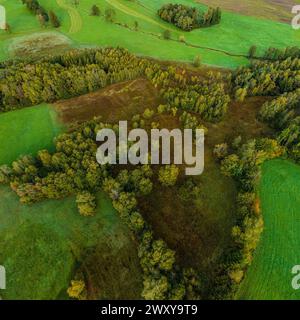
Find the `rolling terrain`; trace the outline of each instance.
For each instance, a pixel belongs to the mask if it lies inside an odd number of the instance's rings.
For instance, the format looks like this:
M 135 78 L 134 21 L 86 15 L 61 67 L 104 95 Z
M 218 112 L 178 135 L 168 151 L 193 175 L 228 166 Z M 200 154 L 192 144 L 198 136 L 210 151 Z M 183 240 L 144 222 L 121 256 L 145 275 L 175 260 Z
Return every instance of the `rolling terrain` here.
M 242 15 L 238 13 L 224 11 L 221 24 L 213 27 L 200 29 L 189 32 L 184 32 L 161 20 L 156 13 L 161 6 L 169 1 L 161 0 L 148 1 L 144 0 L 135 1 L 119 0 L 90 0 L 80 1 L 78 6 L 72 5 L 70 1 L 64 0 L 51 1 L 45 0 L 39 0 L 46 9 L 55 11 L 61 22 L 60 32 L 69 37 L 75 47 L 86 46 L 120 46 L 128 48 L 131 52 L 141 55 L 154 57 L 159 59 L 192 62 L 197 55 L 202 57 L 202 62 L 213 65 L 233 68 L 239 65 L 243 65 L 248 62 L 247 55 L 249 49 L 254 43 L 258 48 L 260 56 L 267 48 L 272 46 L 282 48 L 300 43 L 300 33 L 292 29 L 290 25 L 265 19 Z M 8 20 L 12 30 L 10 34 L 0 31 L 0 58 L 5 59 L 11 55 L 8 44 L 13 39 L 22 35 L 30 34 L 53 29 L 49 27 L 45 28 L 40 27 L 36 18 L 17 0 L 1 0 L 0 4 L 6 5 Z M 106 8 L 113 8 L 116 13 L 112 22 L 105 21 L 104 14 Z M 101 17 L 90 17 L 90 10 L 93 4 L 97 4 L 102 12 Z M 183 0 L 178 2 L 189 5 L 194 5 L 200 8 L 205 8 L 192 1 Z M 162 33 L 168 29 L 171 33 L 171 40 L 163 39 Z M 22 23 L 18 20 L 19 15 L 23 16 Z M 136 21 L 138 24 L 138 28 L 133 27 Z M 180 37 L 185 40 L 180 42 Z
M 234 6 L 234 1 L 198 1 L 180 0 L 172 1 L 205 9 L 206 5 L 219 5 L 224 8 L 221 25 L 185 32 L 161 20 L 155 12 L 170 0 L 80 0 L 77 6 L 69 0 L 38 0 L 43 7 L 56 13 L 61 22 L 61 28 L 41 27 L 38 21 L 19 0 L 0 0 L 7 10 L 8 21 L 11 26 L 11 33 L 0 30 L 0 62 L 13 58 L 39 58 L 49 54 L 61 53 L 72 48 L 123 47 L 140 56 L 146 56 L 163 66 L 178 66 L 188 74 L 206 78 L 206 73 L 220 71 L 224 80 L 231 69 L 248 64 L 247 54 L 250 47 L 256 44 L 260 56 L 269 47 L 300 46 L 300 31 L 293 30 L 289 24 L 290 15 L 288 11 L 291 1 L 254 0 Z M 97 210 L 95 216 L 87 218 L 79 215 L 74 196 L 59 200 L 42 201 L 29 206 L 20 204 L 14 193 L 6 186 L 0 186 L 0 263 L 8 268 L 8 289 L 3 295 L 3 299 L 65 299 L 70 280 L 83 275 L 89 299 L 140 299 L 143 288 L 142 273 L 137 251 L 137 241 L 121 220 L 108 197 L 101 191 L 97 193 Z M 202 276 L 204 291 L 209 289 L 213 269 L 226 249 L 232 244 L 231 230 L 235 223 L 237 187 L 232 179 L 221 174 L 220 164 L 213 155 L 215 144 L 230 143 L 239 135 L 242 142 L 259 137 L 274 137 L 274 131 L 258 120 L 259 108 L 272 97 L 246 97 L 244 101 L 231 101 L 223 120 L 217 123 L 205 121 L 196 112 L 190 111 L 208 130 L 205 153 L 205 173 L 194 180 L 201 192 L 196 201 L 182 200 L 179 188 L 185 181 L 180 175 L 178 186 L 167 188 L 158 185 L 148 197 L 139 196 L 139 208 L 144 219 L 151 225 L 156 239 L 163 239 L 175 253 L 179 267 L 196 269 Z M 167 103 L 160 94 L 158 87 L 145 78 L 111 84 L 97 91 L 52 103 L 29 107 L 0 114 L 0 164 L 10 164 L 22 154 L 35 154 L 41 149 L 54 150 L 54 138 L 61 133 L 73 130 L 77 124 L 101 116 L 101 122 L 114 123 L 141 114 L 148 108 L 155 115 L 145 123 L 148 130 L 155 122 L 166 128 L 180 127 L 179 113 L 157 114 L 157 106 Z M 291 268 L 300 261 L 300 255 L 296 253 L 300 243 L 299 232 L 299 211 L 300 171 L 298 166 L 287 160 L 280 159 L 267 162 L 263 166 L 259 192 L 265 228 L 251 265 L 236 295 L 236 299 L 299 299 L 299 293 L 291 288 Z M 89 11 L 94 3 L 102 10 L 99 17 L 91 16 Z M 106 8 L 114 9 L 115 14 L 111 22 L 104 18 Z M 190 65 L 198 54 L 201 58 L 201 67 Z M 164 30 L 172 34 L 169 40 L 163 38 Z

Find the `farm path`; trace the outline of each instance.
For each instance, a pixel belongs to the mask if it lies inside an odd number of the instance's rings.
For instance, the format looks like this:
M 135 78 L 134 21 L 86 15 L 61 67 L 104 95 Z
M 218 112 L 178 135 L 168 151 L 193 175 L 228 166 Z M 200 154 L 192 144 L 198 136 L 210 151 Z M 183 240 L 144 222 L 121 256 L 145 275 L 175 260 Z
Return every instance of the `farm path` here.
M 180 32 L 174 29 L 175 28 L 170 28 L 164 24 L 157 21 L 149 17 L 130 8 L 125 5 L 121 4 L 118 0 L 105 0 L 107 3 L 126 14 L 130 15 L 134 17 L 139 18 L 150 23 L 158 26 L 162 28 L 163 29 L 171 31 L 174 33 L 178 34 L 182 34 L 182 32 Z
M 67 11 L 70 17 L 71 23 L 70 30 L 69 28 L 69 33 L 72 34 L 79 32 L 81 30 L 83 23 L 80 13 L 77 10 L 77 9 L 68 4 L 67 4 L 65 0 L 56 0 L 58 6 Z

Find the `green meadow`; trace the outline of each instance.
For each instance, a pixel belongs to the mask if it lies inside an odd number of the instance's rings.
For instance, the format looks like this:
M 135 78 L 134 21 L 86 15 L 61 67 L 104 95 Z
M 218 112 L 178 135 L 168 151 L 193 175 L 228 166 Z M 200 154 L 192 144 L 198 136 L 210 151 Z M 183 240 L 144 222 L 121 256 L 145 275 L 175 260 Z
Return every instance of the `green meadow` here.
M 52 150 L 54 146 L 53 139 L 63 130 L 63 126 L 57 121 L 55 111 L 51 106 L 44 104 L 41 105 L 25 108 L 0 114 L 0 164 L 10 163 L 16 159 L 19 155 L 30 154 L 35 155 L 38 150 L 45 149 Z
M 46 201 L 29 206 L 20 204 L 17 196 L 6 186 L 0 186 L 0 263 L 5 266 L 7 274 L 7 289 L 0 294 L 5 299 L 46 299 L 67 298 L 66 291 L 72 278 L 76 265 L 80 260 L 86 249 L 104 243 L 111 243 L 111 252 L 101 252 L 107 256 L 114 255 L 113 251 L 124 247 L 129 241 L 127 232 L 121 223 L 109 199 L 101 193 L 97 197 L 98 206 L 96 216 L 88 218 L 80 216 L 77 210 L 74 196 L 63 200 L 57 200 Z
M 207 64 L 231 68 L 248 63 L 248 59 L 245 57 L 251 45 L 256 44 L 260 55 L 270 46 L 282 48 L 300 44 L 300 32 L 292 29 L 290 25 L 254 17 L 245 16 L 230 12 L 223 12 L 223 18 L 221 24 L 213 27 L 200 29 L 189 32 L 184 32 L 161 20 L 156 13 L 159 7 L 170 0 L 141 0 L 137 1 L 119 0 L 90 0 L 80 1 L 79 7 L 73 6 L 69 0 L 40 0 L 41 4 L 48 10 L 55 10 L 62 23 L 60 31 L 71 39 L 76 47 L 89 46 L 122 46 L 137 54 L 154 57 L 160 59 L 192 62 L 196 55 L 202 56 L 202 61 Z M 4 59 L 9 56 L 7 40 L 21 35 L 44 31 L 39 25 L 37 19 L 27 11 L 19 0 L 0 0 L 0 4 L 6 5 L 8 20 L 12 29 L 12 34 L 7 34 L 2 30 L 0 34 L 0 58 Z M 117 12 L 113 23 L 105 21 L 104 14 L 105 9 L 111 7 Z M 98 5 L 102 13 L 101 17 L 90 17 L 90 9 L 93 4 Z M 186 0 L 172 1 L 204 8 L 204 6 Z M 166 29 L 171 31 L 171 40 L 163 39 L 162 34 Z M 138 29 L 134 30 L 134 21 L 138 21 Z M 183 35 L 185 43 L 178 41 Z M 19 19 L 21 13 L 23 19 Z M 52 30 L 48 26 L 47 31 Z
M 259 244 L 254 255 L 254 259 L 238 292 L 237 299 L 259 299 L 263 300 L 268 299 L 291 299 L 300 300 L 300 290 L 294 290 L 291 284 L 293 276 L 292 271 L 293 266 L 299 265 L 300 257 L 300 200 L 299 196 L 300 192 L 300 166 L 288 161 L 278 159 L 267 162 L 263 165 L 263 173 L 260 186 L 260 193 L 262 212 L 265 224 L 263 233 Z

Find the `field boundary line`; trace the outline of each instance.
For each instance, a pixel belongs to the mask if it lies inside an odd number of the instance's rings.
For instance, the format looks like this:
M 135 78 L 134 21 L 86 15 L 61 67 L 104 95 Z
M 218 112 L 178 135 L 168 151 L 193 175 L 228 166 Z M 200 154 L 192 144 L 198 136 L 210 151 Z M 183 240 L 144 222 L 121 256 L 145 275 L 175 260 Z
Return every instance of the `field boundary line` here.
M 113 6 L 117 9 L 125 13 L 142 19 L 154 24 L 159 25 L 163 28 L 169 30 L 178 34 L 182 35 L 182 32 L 180 32 L 171 28 L 169 28 L 150 18 L 142 14 L 140 14 L 133 10 L 119 3 L 118 0 L 105 0 L 107 3 Z M 246 54 L 241 54 L 228 52 L 228 51 L 216 48 L 208 47 L 194 44 L 187 41 L 182 41 L 170 38 L 169 41 L 173 41 L 179 43 L 181 43 L 188 47 L 193 48 L 207 50 L 216 52 L 221 53 L 228 56 L 235 57 L 248 58 Z M 151 32 L 139 31 L 141 30 L 137 31 L 161 39 L 161 37 L 157 34 Z M 135 31 L 135 30 L 122 24 L 123 23 L 114 23 L 122 27 L 126 27 L 126 28 L 132 30 L 130 31 Z

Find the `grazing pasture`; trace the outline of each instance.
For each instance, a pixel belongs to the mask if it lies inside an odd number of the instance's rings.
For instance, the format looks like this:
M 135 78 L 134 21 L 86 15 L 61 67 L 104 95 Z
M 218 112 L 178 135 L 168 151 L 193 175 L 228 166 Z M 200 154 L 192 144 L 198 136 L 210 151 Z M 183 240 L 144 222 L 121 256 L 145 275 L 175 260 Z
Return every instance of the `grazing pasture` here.
M 261 207 L 264 219 L 264 230 L 259 244 L 254 255 L 254 259 L 246 274 L 237 295 L 237 299 L 292 299 L 299 300 L 300 296 L 299 290 L 294 290 L 291 284 L 293 276 L 292 271 L 293 266 L 299 265 L 300 258 L 300 254 L 298 249 L 300 245 L 300 200 L 299 196 L 300 190 L 300 166 L 286 160 L 277 159 L 265 163 L 263 166 L 260 188 Z
M 20 204 L 17 196 L 6 186 L 0 186 L 0 263 L 5 266 L 7 273 L 7 289 L 0 294 L 5 299 L 48 299 L 67 298 L 66 291 L 75 272 L 80 265 L 84 275 L 89 279 L 93 279 L 92 287 L 88 287 L 88 297 L 96 299 L 139 298 L 142 288 L 139 263 L 135 244 L 131 239 L 127 229 L 120 221 L 109 199 L 101 193 L 97 196 L 98 209 L 95 216 L 87 218 L 79 215 L 74 197 L 62 200 L 57 200 L 46 201 L 29 206 Z M 97 264 L 103 266 L 102 271 L 95 268 Z M 105 265 L 104 256 L 111 265 Z M 103 272 L 106 268 L 110 269 L 104 276 Z M 89 263 L 92 257 L 94 267 Z M 118 266 L 113 269 L 112 265 Z
M 63 129 L 63 125 L 58 122 L 56 114 L 53 108 L 46 104 L 42 104 L 42 105 L 21 109 L 0 114 L 0 165 L 3 164 L 10 163 L 21 155 L 30 154 L 35 155 L 35 153 L 41 149 L 47 149 L 52 150 L 54 146 L 53 140 Z

